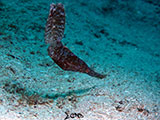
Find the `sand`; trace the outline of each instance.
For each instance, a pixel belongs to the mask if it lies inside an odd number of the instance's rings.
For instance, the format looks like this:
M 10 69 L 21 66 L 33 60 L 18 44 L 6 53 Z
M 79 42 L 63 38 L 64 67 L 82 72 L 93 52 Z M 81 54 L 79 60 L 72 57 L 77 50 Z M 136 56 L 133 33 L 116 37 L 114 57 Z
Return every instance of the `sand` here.
M 160 2 L 157 0 L 125 0 L 87 0 L 52 0 L 0 0 L 0 120 L 66 120 L 94 120 L 160 120 L 160 31 Z M 55 64 L 48 55 L 47 50 L 47 46 L 44 41 L 44 30 L 51 2 L 58 3 L 63 3 L 65 7 L 66 17 L 66 23 L 65 34 L 62 42 L 74 53 L 86 62 L 91 68 L 100 73 L 108 75 L 103 79 L 94 78 L 82 73 L 68 71 L 64 71 Z

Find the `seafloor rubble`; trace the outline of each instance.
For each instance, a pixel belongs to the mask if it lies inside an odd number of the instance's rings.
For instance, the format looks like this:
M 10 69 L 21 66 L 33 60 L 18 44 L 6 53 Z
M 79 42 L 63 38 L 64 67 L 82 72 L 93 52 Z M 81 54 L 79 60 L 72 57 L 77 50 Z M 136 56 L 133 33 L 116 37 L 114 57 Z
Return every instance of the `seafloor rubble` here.
M 128 1 L 120 0 L 87 0 L 89 1 L 81 0 L 76 1 L 70 0 L 47 0 L 0 0 L 0 87 L 0 120 L 60 120 L 66 119 L 95 120 L 139 120 L 143 119 L 150 120 L 159 119 L 160 105 L 160 47 L 160 5 L 158 0 L 126 0 Z M 60 2 L 64 5 L 66 12 L 66 27 L 64 33 L 63 44 L 69 48 L 74 53 L 86 62 L 94 71 L 108 75 L 103 79 L 98 79 L 81 73 L 77 73 L 70 71 L 63 71 L 56 65 L 48 55 L 47 50 L 48 46 L 44 42 L 45 27 L 51 2 L 59 3 Z

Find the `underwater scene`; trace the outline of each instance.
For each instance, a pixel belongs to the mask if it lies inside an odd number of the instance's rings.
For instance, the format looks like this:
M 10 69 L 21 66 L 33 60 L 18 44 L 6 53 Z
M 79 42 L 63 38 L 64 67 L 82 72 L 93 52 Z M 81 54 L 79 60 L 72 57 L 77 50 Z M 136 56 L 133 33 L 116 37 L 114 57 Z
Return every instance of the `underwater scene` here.
M 160 0 L 0 0 L 0 120 L 160 120 Z

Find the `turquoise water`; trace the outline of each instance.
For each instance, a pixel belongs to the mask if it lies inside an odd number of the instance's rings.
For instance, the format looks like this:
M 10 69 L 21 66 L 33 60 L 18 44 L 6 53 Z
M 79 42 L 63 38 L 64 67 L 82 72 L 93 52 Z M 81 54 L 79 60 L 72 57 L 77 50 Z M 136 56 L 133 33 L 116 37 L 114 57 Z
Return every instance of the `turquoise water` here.
M 2 97 L 0 104 L 0 111 L 4 111 L 3 107 L 10 111 L 18 100 L 23 101 L 17 105 L 19 106 L 15 111 L 16 115 L 12 114 L 16 120 L 17 116 L 21 119 L 25 119 L 25 114 L 30 114 L 25 110 L 27 105 L 29 110 L 37 112 L 37 119 L 42 119 L 40 114 L 41 112 L 29 107 L 34 106 L 43 106 L 50 100 L 55 102 L 50 102 L 52 107 L 48 107 L 44 110 L 53 110 L 55 114 L 45 111 L 44 119 L 65 119 L 65 111 L 78 112 L 83 114 L 85 120 L 89 119 L 96 120 L 110 119 L 117 120 L 117 116 L 121 119 L 126 120 L 127 116 L 131 119 L 158 119 L 160 111 L 159 109 L 160 101 L 160 42 L 160 0 L 86 0 L 15 0 L 0 0 L 0 84 L 1 88 L 0 92 Z M 62 43 L 89 66 L 93 70 L 101 74 L 108 75 L 103 79 L 95 78 L 83 73 L 62 70 L 50 57 L 47 51 L 48 46 L 45 42 L 45 28 L 51 3 L 63 3 L 66 16 L 64 35 Z M 104 104 L 103 110 L 97 106 L 96 109 L 101 111 L 107 110 L 111 112 L 105 112 L 102 116 L 88 108 L 94 106 L 91 102 L 95 102 L 99 105 Z M 11 112 L 2 112 L 0 119 L 9 118 Z M 24 115 L 18 114 L 23 108 Z M 61 114 L 62 116 L 54 118 L 57 114 Z M 112 111 L 117 114 L 111 114 Z M 10 98 L 14 98 L 13 102 Z M 87 113 L 89 110 L 91 113 Z

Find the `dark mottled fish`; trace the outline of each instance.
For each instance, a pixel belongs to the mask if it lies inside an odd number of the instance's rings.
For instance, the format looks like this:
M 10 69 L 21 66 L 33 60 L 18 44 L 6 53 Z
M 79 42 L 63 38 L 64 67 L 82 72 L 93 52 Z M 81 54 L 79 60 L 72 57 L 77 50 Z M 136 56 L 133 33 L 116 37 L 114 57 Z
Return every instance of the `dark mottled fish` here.
M 45 42 L 50 45 L 48 49 L 48 53 L 49 55 L 56 64 L 64 70 L 70 71 L 74 71 L 88 74 L 89 75 L 94 77 L 101 78 L 101 79 L 105 77 L 105 75 L 102 75 L 96 72 L 89 68 L 87 64 L 82 60 L 79 58 L 66 47 L 62 44 L 61 39 L 63 38 L 65 26 L 65 13 L 64 8 L 62 4 L 58 3 L 59 4 L 51 4 L 50 10 L 46 26 L 45 33 Z
M 50 10 L 49 15 L 47 21 L 45 32 L 45 41 L 48 45 L 49 44 L 56 46 L 57 42 L 60 42 L 63 37 L 64 33 L 65 25 L 65 14 L 63 5 L 59 3 L 60 4 L 51 4 L 50 6 Z

